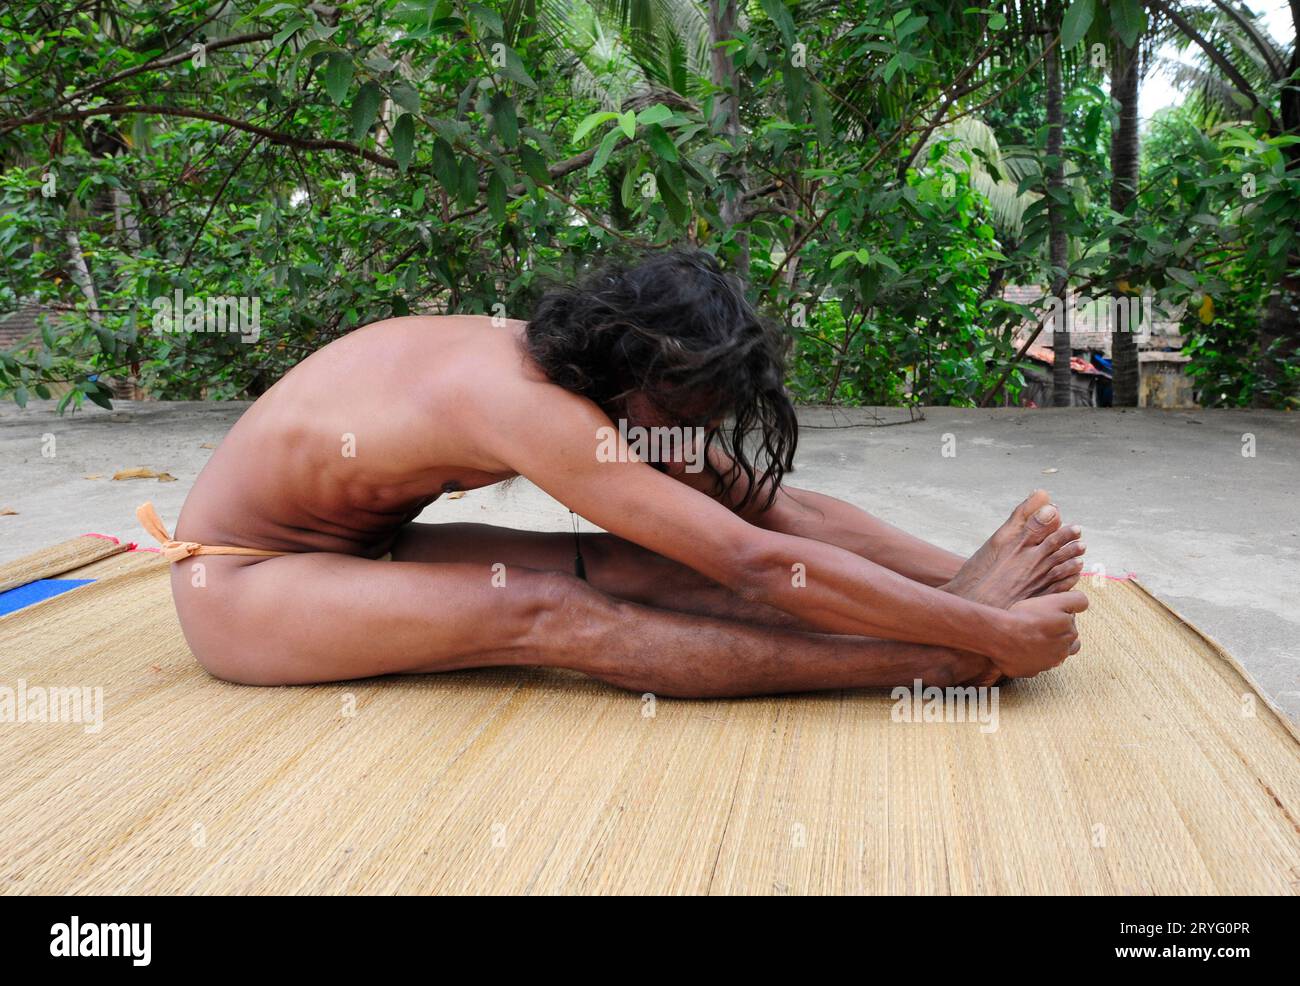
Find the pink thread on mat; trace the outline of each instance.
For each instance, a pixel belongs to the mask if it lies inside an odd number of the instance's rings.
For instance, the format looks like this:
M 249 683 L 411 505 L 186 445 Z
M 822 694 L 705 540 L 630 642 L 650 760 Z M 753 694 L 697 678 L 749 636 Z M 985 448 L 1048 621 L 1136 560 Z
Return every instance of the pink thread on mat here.
M 1135 580 L 1137 577 L 1136 573 L 1130 572 L 1118 576 L 1106 575 L 1100 572 L 1090 571 L 1085 571 L 1080 574 L 1086 576 L 1100 576 L 1113 581 L 1126 581 Z
M 87 532 L 81 536 L 95 537 L 109 540 L 116 544 L 122 543 L 118 538 L 101 533 Z M 126 542 L 125 551 L 129 551 L 143 550 L 157 552 L 161 549 L 153 548 L 148 548 L 140 549 L 136 542 Z

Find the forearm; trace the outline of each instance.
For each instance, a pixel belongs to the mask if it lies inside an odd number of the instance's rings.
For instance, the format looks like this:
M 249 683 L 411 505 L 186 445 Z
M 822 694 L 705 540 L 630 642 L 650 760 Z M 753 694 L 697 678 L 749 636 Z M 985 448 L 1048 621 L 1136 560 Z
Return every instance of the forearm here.
M 834 545 L 860 556 L 916 582 L 935 587 L 942 586 L 954 577 L 967 559 L 914 536 L 846 502 L 814 492 L 783 486 L 782 495 L 769 511 L 754 513 L 752 522 L 765 529 Z
M 737 572 L 731 587 L 742 594 L 792 614 L 823 632 L 858 634 L 963 649 L 987 655 L 998 654 L 1008 635 L 1007 612 L 976 603 L 908 578 L 877 563 L 832 544 L 772 532 L 756 545 L 744 572 Z

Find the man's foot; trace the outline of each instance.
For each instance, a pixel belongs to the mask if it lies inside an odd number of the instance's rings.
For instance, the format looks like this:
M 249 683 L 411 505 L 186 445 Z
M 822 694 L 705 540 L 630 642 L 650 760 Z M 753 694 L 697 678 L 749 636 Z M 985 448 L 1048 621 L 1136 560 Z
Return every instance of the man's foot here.
M 950 650 L 951 664 L 947 676 L 950 680 L 943 683 L 947 686 L 980 687 L 998 685 L 1010 680 L 988 657 L 971 652 Z
M 1062 528 L 1059 513 L 1045 490 L 1036 490 L 1014 510 L 1009 518 L 968 561 L 944 589 L 983 604 L 1006 608 L 1021 600 L 1045 593 L 1066 591 L 1078 582 L 1083 568 L 1082 556 L 1086 548 L 1079 539 L 1080 528 L 1076 526 Z

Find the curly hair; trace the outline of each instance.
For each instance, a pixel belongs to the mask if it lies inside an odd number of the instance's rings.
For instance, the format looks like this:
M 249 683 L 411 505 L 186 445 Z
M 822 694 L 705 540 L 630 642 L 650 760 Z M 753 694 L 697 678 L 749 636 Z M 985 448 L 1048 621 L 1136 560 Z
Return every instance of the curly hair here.
M 680 247 L 643 256 L 631 266 L 611 259 L 573 283 L 553 287 L 542 295 L 526 327 L 526 348 L 553 384 L 590 399 L 612 416 L 616 401 L 638 392 L 657 408 L 675 422 L 706 427 L 705 452 L 716 443 L 736 464 L 723 474 L 704 456 L 719 493 L 728 494 L 743 472 L 747 490 L 734 506 L 743 510 L 765 487 L 767 491 L 761 510 L 770 507 L 786 473 L 792 468 L 798 433 L 796 415 L 784 387 L 784 363 L 790 340 L 779 324 L 760 315 L 746 298 L 741 279 L 723 272 L 715 257 L 700 248 Z M 753 432 L 758 438 L 754 458 L 749 449 Z

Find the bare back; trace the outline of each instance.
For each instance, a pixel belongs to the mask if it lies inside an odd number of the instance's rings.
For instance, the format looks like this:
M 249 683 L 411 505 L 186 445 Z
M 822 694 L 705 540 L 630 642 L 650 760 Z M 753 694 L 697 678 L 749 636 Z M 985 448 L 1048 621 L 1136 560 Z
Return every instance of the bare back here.
M 370 556 L 386 551 L 398 529 L 444 492 L 485 486 L 512 476 L 514 471 L 468 438 L 476 429 L 466 426 L 482 401 L 546 381 L 525 356 L 520 343 L 524 322 L 510 320 L 496 327 L 488 316 L 412 316 L 373 323 L 332 343 L 307 358 L 267 391 L 238 421 L 201 472 L 180 516 L 176 537 L 199 542 L 293 551 L 325 551 Z

